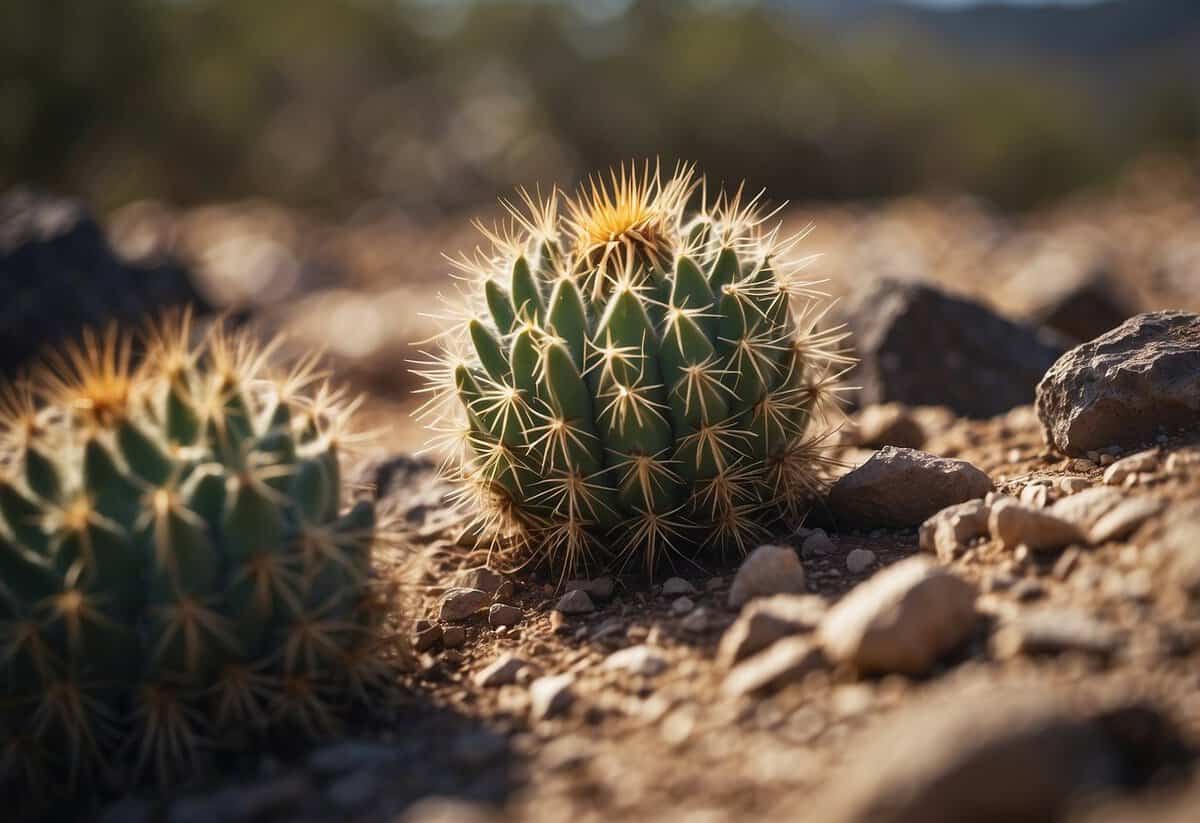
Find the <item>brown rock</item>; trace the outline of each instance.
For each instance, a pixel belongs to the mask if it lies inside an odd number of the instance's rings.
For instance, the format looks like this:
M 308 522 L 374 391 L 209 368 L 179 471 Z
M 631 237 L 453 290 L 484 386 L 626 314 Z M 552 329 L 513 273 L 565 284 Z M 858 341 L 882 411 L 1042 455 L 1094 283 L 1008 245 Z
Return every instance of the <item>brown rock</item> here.
M 1007 548 L 1015 548 L 1019 545 L 1024 545 L 1035 551 L 1060 548 L 1070 544 L 1084 541 L 1084 534 L 1076 525 L 1055 515 L 1052 510 L 1035 508 L 1015 501 L 1010 498 L 1000 498 L 991 505 L 988 523 L 991 535 L 998 540 Z
M 993 487 L 990 478 L 978 468 L 964 461 L 936 457 L 928 453 L 902 448 L 887 447 L 880 450 L 864 463 L 840 478 L 830 492 L 829 501 L 832 512 L 840 521 L 858 526 L 900 527 L 917 525 L 947 506 L 984 496 Z
M 463 588 L 456 588 L 449 589 L 442 597 L 439 617 L 443 621 L 452 622 L 465 620 L 470 617 L 492 601 L 489 594 L 479 589 Z
M 919 533 L 919 544 L 922 550 L 935 553 L 944 562 L 950 561 L 974 539 L 988 535 L 988 523 L 989 507 L 984 500 L 972 500 L 945 508 L 928 519 L 921 525 Z
M 757 653 L 784 637 L 815 629 L 826 612 L 827 604 L 821 596 L 783 594 L 753 600 L 744 607 L 738 618 L 723 634 L 717 652 L 717 659 L 722 665 L 729 667 L 741 660 Z
M 853 589 L 827 613 L 818 630 L 818 637 L 828 656 L 834 661 L 849 663 L 864 672 L 921 674 L 928 670 L 937 659 L 963 642 L 972 631 L 976 622 L 974 586 L 923 556 L 915 556 L 892 565 Z
M 801 681 L 808 673 L 826 668 L 828 664 L 820 647 L 805 637 L 790 637 L 777 641 L 766 650 L 743 661 L 734 667 L 726 677 L 722 687 L 724 692 L 732 696 L 741 696 L 767 690 L 776 689 Z
M 888 445 L 909 448 L 919 448 L 924 445 L 925 433 L 921 425 L 910 413 L 907 407 L 895 402 L 881 405 L 868 406 L 859 413 L 856 420 L 857 427 L 854 433 L 854 440 L 857 445 L 872 448 L 880 448 Z
M 777 594 L 800 593 L 806 591 L 806 578 L 804 569 L 794 548 L 784 545 L 760 545 L 745 558 L 734 579 L 728 597 L 728 604 L 733 607 L 739 607 L 753 598 Z
M 1153 437 L 1160 426 L 1195 428 L 1200 420 L 1200 315 L 1177 311 L 1164 311 L 1137 315 L 1110 332 L 1068 351 L 1051 367 L 1037 387 L 1036 407 L 1048 441 L 1067 454 L 1077 455 L 1114 445 L 1135 445 Z

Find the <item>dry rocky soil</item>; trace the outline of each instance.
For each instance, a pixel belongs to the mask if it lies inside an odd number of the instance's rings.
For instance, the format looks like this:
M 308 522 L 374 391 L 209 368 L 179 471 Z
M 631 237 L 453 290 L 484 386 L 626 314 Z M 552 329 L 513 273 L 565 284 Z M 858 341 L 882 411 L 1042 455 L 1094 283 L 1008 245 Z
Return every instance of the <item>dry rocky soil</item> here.
M 838 436 L 844 472 L 804 526 L 721 568 L 682 567 L 653 579 L 627 575 L 564 581 L 489 568 L 487 552 L 470 544 L 431 463 L 406 454 L 368 457 L 358 467 L 359 478 L 402 525 L 404 554 L 391 559 L 408 570 L 416 616 L 406 700 L 357 726 L 352 736 L 305 752 L 247 759 L 222 782 L 169 801 L 129 798 L 108 810 L 105 821 L 231 821 L 770 820 L 859 821 L 1191 821 L 1200 813 L 1200 434 L 1195 424 L 1200 393 L 1200 317 L 1180 313 L 1137 317 L 1083 350 L 1093 359 L 1073 373 L 1065 356 L 1038 389 L 1039 407 L 1022 406 L 988 419 L 962 418 L 949 409 L 886 404 L 861 410 Z M 1168 403 L 1139 407 L 1138 433 L 1100 448 L 1048 445 L 1048 439 L 1137 404 L 1148 391 L 1183 391 L 1190 419 Z M 1093 368 L 1106 351 L 1123 346 L 1125 363 L 1142 364 L 1138 380 Z M 1102 392 L 1106 381 L 1126 385 L 1115 398 Z M 1058 389 L 1076 398 L 1076 407 L 1053 398 Z

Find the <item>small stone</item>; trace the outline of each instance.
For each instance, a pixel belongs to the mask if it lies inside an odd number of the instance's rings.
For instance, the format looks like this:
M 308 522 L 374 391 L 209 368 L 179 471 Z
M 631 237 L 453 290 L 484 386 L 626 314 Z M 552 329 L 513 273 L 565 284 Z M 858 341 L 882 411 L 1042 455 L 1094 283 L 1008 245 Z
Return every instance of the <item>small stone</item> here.
M 847 555 L 845 562 L 846 567 L 849 572 L 856 575 L 861 574 L 873 564 L 875 563 L 876 557 L 875 553 L 868 549 L 856 548 Z
M 556 604 L 556 610 L 566 615 L 582 614 L 589 613 L 596 609 L 589 595 L 578 588 L 565 593 Z
M 1115 489 L 1103 486 L 1096 486 L 1056 501 L 1049 510 L 1052 515 L 1073 524 L 1081 534 L 1086 535 L 1093 524 L 1109 511 L 1116 507 L 1125 497 L 1123 493 Z
M 1084 540 L 1083 535 L 1075 525 L 1055 515 L 1052 509 L 1036 509 L 1020 503 L 1010 498 L 1001 498 L 992 505 L 989 516 L 989 529 L 993 537 L 999 540 L 1007 548 L 1014 548 L 1022 544 L 1035 551 L 1054 549 Z
M 764 649 L 786 636 L 811 631 L 817 627 L 827 611 L 827 605 L 824 599 L 817 595 L 784 595 L 756 599 L 745 606 L 737 619 L 724 633 L 719 644 L 717 655 L 718 662 L 727 667 Z
M 482 687 L 497 687 L 516 683 L 519 673 L 529 665 L 526 661 L 508 652 L 497 659 L 475 675 L 475 685 Z
M 490 607 L 488 616 L 489 624 L 496 627 L 516 625 L 521 621 L 523 615 L 521 609 L 511 605 L 499 603 L 495 603 Z
M 1056 654 L 1068 651 L 1077 651 L 1105 657 L 1111 654 L 1120 642 L 1120 634 L 1111 626 L 1094 619 L 1082 612 L 1060 608 L 1047 609 L 1030 612 L 1021 612 L 997 629 L 992 638 L 992 651 L 998 658 L 1005 659 L 1019 655 Z
M 445 649 L 456 649 L 464 645 L 466 638 L 466 632 L 464 628 L 460 626 L 445 626 L 442 632 L 442 644 Z
M 836 546 L 823 530 L 817 529 L 804 539 L 801 548 L 801 555 L 804 559 L 828 555 L 836 551 Z
M 1159 449 L 1150 449 L 1129 456 L 1116 461 L 1105 470 L 1103 477 L 1104 485 L 1115 486 L 1120 486 L 1124 484 L 1128 476 L 1144 472 L 1153 472 L 1159 466 L 1160 454 Z
M 613 578 L 608 576 L 585 580 L 579 579 L 568 581 L 563 588 L 568 591 L 577 590 L 585 592 L 591 599 L 605 601 L 611 599 L 615 590 L 615 584 Z
M 827 613 L 818 630 L 818 636 L 827 655 L 834 661 L 850 663 L 865 672 L 921 674 L 927 671 L 937 659 L 962 643 L 974 629 L 977 616 L 975 610 L 976 591 L 973 585 L 923 556 L 914 556 L 893 564 L 854 588 Z
M 1088 488 L 1092 485 L 1086 478 L 1078 477 L 1064 477 L 1059 480 L 1058 485 L 1063 492 L 1068 495 L 1075 494 Z
M 672 577 L 664 582 L 662 590 L 662 595 L 667 597 L 696 594 L 698 591 L 694 585 L 683 578 L 677 577 Z
M 829 502 L 833 515 L 841 522 L 858 526 L 904 527 L 917 525 L 947 506 L 984 496 L 993 487 L 988 475 L 966 461 L 947 459 L 911 449 L 884 447 L 864 463 L 841 477 L 830 491 Z
M 745 558 L 734 579 L 728 597 L 730 607 L 739 607 L 753 598 L 783 593 L 803 593 L 806 589 L 806 575 L 795 550 L 789 546 L 766 544 L 758 547 Z
M 1109 466 L 1116 462 L 1116 458 L 1113 454 L 1107 453 L 1101 454 L 1098 462 L 1102 466 Z
M 559 715 L 569 707 L 574 699 L 573 686 L 576 678 L 571 672 L 557 675 L 545 676 L 533 680 L 529 687 L 531 716 L 536 721 L 546 719 Z
M 728 695 L 738 697 L 799 682 L 809 673 L 823 669 L 828 665 L 820 647 L 806 637 L 787 637 L 773 644 L 768 649 L 741 662 L 731 669 L 723 682 L 722 689 Z
M 1040 483 L 1032 483 L 1023 487 L 1018 499 L 1023 504 L 1036 508 L 1041 508 L 1046 505 L 1048 497 L 1048 490 L 1046 486 Z
M 944 562 L 949 562 L 973 540 L 988 535 L 988 524 L 989 506 L 985 500 L 972 500 L 945 508 L 921 524 L 919 535 L 919 543 L 922 551 L 933 552 Z
M 638 645 L 622 649 L 611 654 L 604 660 L 603 667 L 607 669 L 623 671 L 645 677 L 654 677 L 667 669 L 668 665 L 667 660 L 655 649 L 647 645 Z
M 1137 529 L 1144 521 L 1160 512 L 1164 505 L 1161 500 L 1146 496 L 1139 496 L 1124 500 L 1093 523 L 1088 533 L 1088 541 L 1094 545 L 1125 538 Z
M 694 610 L 683 618 L 680 622 L 680 627 L 685 631 L 696 633 L 701 633 L 707 631 L 709 624 L 709 612 L 703 606 Z
M 672 602 L 671 607 L 671 611 L 673 615 L 680 616 L 686 615 L 694 609 L 695 604 L 692 599 L 682 595 Z
M 460 572 L 455 578 L 455 586 L 459 588 L 477 589 L 493 595 L 506 580 L 503 575 L 487 567 L 478 567 Z
M 442 596 L 440 615 L 441 621 L 452 622 L 466 620 L 492 601 L 488 593 L 480 589 L 455 587 L 449 590 Z
M 427 620 L 418 620 L 414 626 L 413 643 L 413 648 L 419 652 L 427 651 L 438 643 L 442 638 L 442 629 L 440 625 Z

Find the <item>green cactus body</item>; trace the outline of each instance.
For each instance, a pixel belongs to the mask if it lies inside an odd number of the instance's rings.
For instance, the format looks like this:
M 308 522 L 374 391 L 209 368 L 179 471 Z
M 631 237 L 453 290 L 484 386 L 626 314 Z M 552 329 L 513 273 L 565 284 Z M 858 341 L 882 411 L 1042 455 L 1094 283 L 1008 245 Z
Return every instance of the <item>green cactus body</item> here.
M 798 519 L 819 487 L 827 460 L 809 424 L 835 394 L 840 365 L 851 362 L 838 348 L 843 332 L 816 330 L 821 314 L 789 253 L 799 238 L 780 238 L 756 198 L 744 205 L 740 191 L 688 212 L 700 183 L 686 167 L 665 179 L 648 165 L 615 172 L 610 182 L 594 181 L 559 214 L 557 193 L 542 204 L 525 194 L 528 214 L 510 206 L 515 222 L 509 231 L 492 231 L 493 251 L 462 261 L 459 267 L 479 282 L 460 327 L 450 330 L 426 374 L 434 397 L 423 410 L 453 447 L 445 465 L 462 483 L 498 545 L 572 573 L 588 563 L 639 553 L 650 568 L 669 555 L 693 556 L 707 549 L 744 551 L 782 519 Z
M 337 394 L 323 389 L 310 399 L 296 393 L 315 378 L 310 364 L 279 380 L 266 375 L 264 355 L 245 339 L 217 331 L 190 348 L 187 318 L 170 332 L 160 330 L 139 370 L 130 369 L 130 342 L 113 332 L 52 361 L 36 388 L 10 389 L 0 466 L 0 729 L 4 783 L 64 774 L 83 779 L 119 763 L 167 780 L 189 766 L 198 749 L 218 743 L 225 733 L 296 727 L 314 734 L 329 730 L 352 692 L 379 664 L 379 601 L 367 568 L 376 538 L 373 506 L 363 501 L 347 509 L 338 470 L 338 450 L 346 422 Z

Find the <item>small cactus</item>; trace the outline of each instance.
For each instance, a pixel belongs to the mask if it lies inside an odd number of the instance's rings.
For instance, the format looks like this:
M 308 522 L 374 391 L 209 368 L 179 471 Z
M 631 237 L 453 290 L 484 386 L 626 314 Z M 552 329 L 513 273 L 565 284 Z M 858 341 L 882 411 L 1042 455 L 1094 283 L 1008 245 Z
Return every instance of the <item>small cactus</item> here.
M 506 203 L 512 222 L 483 230 L 491 246 L 453 261 L 466 284 L 464 300 L 421 369 L 431 396 L 420 412 L 448 451 L 444 468 L 462 483 L 464 498 L 480 512 L 479 529 L 516 560 L 543 562 L 567 574 L 593 563 L 640 556 L 649 569 L 670 556 L 690 558 L 707 549 L 744 552 L 782 520 L 799 520 L 819 487 L 829 460 L 808 423 L 836 398 L 838 378 L 851 359 L 838 348 L 846 334 L 837 328 L 821 331 L 817 294 L 800 276 L 807 260 L 790 258 L 802 235 L 784 237 L 759 197 L 745 199 L 741 188 L 708 201 L 703 181 L 687 166 L 667 178 L 648 164 L 616 170 L 608 181 L 594 179 L 572 199 L 554 192 L 545 200 L 523 191 L 523 208 Z
M 85 335 L 82 344 L 51 357 L 34 379 L 6 387 L 0 429 L 0 786 L 117 777 L 123 769 L 167 782 L 194 765 L 195 755 L 227 735 L 291 727 L 318 735 L 336 726 L 339 710 L 383 680 L 381 597 L 369 569 L 379 537 L 372 504 L 362 501 L 347 509 L 338 454 L 354 404 L 324 383 L 305 396 L 320 379 L 311 359 L 286 375 L 270 376 L 267 350 L 217 327 L 192 346 L 187 314 L 156 327 L 134 367 L 134 340 L 115 331 Z

